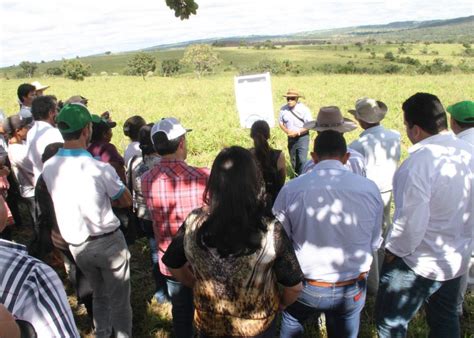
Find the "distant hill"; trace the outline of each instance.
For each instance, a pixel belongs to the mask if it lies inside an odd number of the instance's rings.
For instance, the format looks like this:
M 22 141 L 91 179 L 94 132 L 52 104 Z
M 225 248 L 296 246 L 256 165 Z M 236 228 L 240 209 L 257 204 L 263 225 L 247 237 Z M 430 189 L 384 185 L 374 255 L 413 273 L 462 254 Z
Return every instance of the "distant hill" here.
M 449 43 L 453 44 L 452 48 L 431 48 L 412 46 L 410 54 L 411 58 L 422 58 L 424 62 L 431 60 L 430 58 L 441 57 L 456 64 L 460 63 L 463 56 L 467 57 L 465 68 L 472 68 L 472 54 L 464 55 L 461 47 L 461 43 L 474 44 L 474 16 L 445 20 L 411 21 L 396 22 L 382 25 L 371 25 L 302 32 L 285 35 L 258 35 L 203 39 L 171 44 L 165 44 L 153 46 L 139 50 L 149 52 L 160 62 L 171 59 L 181 59 L 185 47 L 191 44 L 205 43 L 220 47 L 240 47 L 238 48 L 220 48 L 219 52 L 224 61 L 221 66 L 222 71 L 248 68 L 263 60 L 276 59 L 280 61 L 287 60 L 294 62 L 300 62 L 313 69 L 318 69 L 326 64 L 359 63 L 367 63 L 364 67 L 373 69 L 378 62 L 382 68 L 384 62 L 383 55 L 387 52 L 397 53 L 396 44 L 411 43 L 420 45 L 434 43 Z M 81 61 L 91 65 L 91 72 L 98 74 L 123 74 L 128 61 L 137 51 L 130 51 L 99 54 L 81 57 Z M 45 74 L 51 69 L 60 67 L 63 60 L 53 60 L 46 62 L 42 61 L 38 66 L 37 74 Z M 21 76 L 20 68 L 15 66 L 0 68 L 0 76 L 9 78 Z M 304 53 L 292 53 L 292 48 L 300 48 L 307 51 L 312 50 L 311 57 L 317 52 L 319 56 L 310 62 L 302 61 Z M 347 60 L 354 57 L 354 53 L 366 53 L 358 60 Z M 269 40 L 275 49 L 269 50 L 265 45 Z M 343 45 L 342 52 L 337 51 L 337 45 Z M 350 46 L 358 45 L 353 52 Z M 262 46 L 262 54 L 256 51 Z M 295 45 L 303 45 L 300 47 L 291 47 Z M 455 56 L 460 58 L 450 60 Z M 364 49 L 360 47 L 363 43 Z
M 160 49 L 177 48 L 182 48 L 191 44 L 202 43 L 212 43 L 219 46 L 236 46 L 243 43 L 252 44 L 267 40 L 277 41 L 284 44 L 294 44 L 298 43 L 305 44 L 331 42 L 353 42 L 358 40 L 375 39 L 379 41 L 404 42 L 469 42 L 474 43 L 474 16 L 444 20 L 412 21 L 395 22 L 381 25 L 369 25 L 323 30 L 317 30 L 285 35 L 279 35 L 241 36 L 213 39 L 213 38 L 189 41 L 180 43 L 159 45 L 153 46 L 143 50 L 151 51 Z

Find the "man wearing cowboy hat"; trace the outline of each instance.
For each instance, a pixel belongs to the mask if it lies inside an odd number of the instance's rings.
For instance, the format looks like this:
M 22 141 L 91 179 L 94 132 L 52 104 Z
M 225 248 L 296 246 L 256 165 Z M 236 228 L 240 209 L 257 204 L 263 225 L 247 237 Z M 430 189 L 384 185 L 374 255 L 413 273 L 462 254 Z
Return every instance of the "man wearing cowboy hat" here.
M 36 95 L 37 97 L 42 96 L 44 95 L 44 91 L 50 87 L 51 86 L 46 85 L 42 85 L 39 81 L 35 81 L 31 83 L 36 89 Z
M 308 107 L 299 101 L 299 97 L 303 97 L 296 89 L 289 89 L 284 97 L 287 99 L 287 103 L 281 107 L 279 115 L 279 126 L 288 135 L 288 149 L 290 157 L 290 161 L 296 175 L 298 175 L 302 173 L 303 166 L 306 161 L 309 147 L 309 134 L 307 129 L 303 127 L 304 123 L 311 121 L 311 113 Z
M 329 106 L 325 107 L 322 107 L 318 113 L 316 120 L 305 123 L 304 128 L 320 132 L 328 130 L 336 131 L 343 134 L 343 133 L 351 131 L 357 128 L 356 123 L 349 119 L 343 117 L 339 108 L 335 106 Z M 365 159 L 360 153 L 353 149 L 348 147 L 347 150 L 350 155 L 348 160 L 345 164 L 346 168 L 347 168 L 356 174 L 366 177 Z M 315 162 L 310 158 L 305 164 L 301 173 L 306 173 L 314 168 Z
M 367 173 L 367 177 L 376 183 L 381 193 L 384 204 L 384 210 L 383 227 L 385 235 L 390 224 L 390 210 L 392 191 L 392 180 L 400 159 L 401 154 L 400 147 L 400 133 L 396 131 L 385 128 L 380 123 L 384 118 L 388 111 L 386 104 L 371 98 L 364 97 L 356 101 L 355 109 L 349 110 L 364 131 L 360 135 L 360 137 L 349 145 L 349 147 L 356 150 L 363 155 L 366 165 Z M 368 289 L 369 293 L 374 295 L 377 293 L 379 272 L 383 259 L 383 254 L 381 251 L 379 255 L 374 255 L 374 261 L 368 283 Z
M 316 164 L 313 170 L 290 181 L 282 188 L 273 206 L 273 213 L 285 229 L 293 246 L 306 280 L 304 288 L 297 301 L 288 307 L 282 314 L 281 337 L 301 337 L 303 332 L 303 323 L 314 314 L 324 312 L 326 317 L 326 326 L 329 337 L 357 337 L 360 321 L 360 313 L 365 304 L 367 272 L 371 265 L 372 253 L 378 249 L 382 241 L 380 224 L 382 219 L 383 205 L 378 188 L 375 183 L 366 178 L 349 171 L 344 165 L 349 157 L 345 140 L 341 132 L 330 130 L 318 132 L 311 155 Z

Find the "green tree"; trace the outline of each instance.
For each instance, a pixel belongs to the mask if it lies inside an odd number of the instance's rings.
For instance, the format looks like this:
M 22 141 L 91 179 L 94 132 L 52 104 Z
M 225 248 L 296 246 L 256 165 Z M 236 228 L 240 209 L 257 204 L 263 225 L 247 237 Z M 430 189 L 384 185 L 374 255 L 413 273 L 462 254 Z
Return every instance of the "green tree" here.
M 152 55 L 142 52 L 136 54 L 128 61 L 127 65 L 126 74 L 133 75 L 138 75 L 142 76 L 144 80 L 147 73 L 151 71 L 151 72 L 155 71 L 156 67 L 156 60 Z
M 190 15 L 194 14 L 195 15 L 198 8 L 198 4 L 193 0 L 166 0 L 166 2 L 167 6 L 173 10 L 174 10 L 175 14 L 176 17 L 180 17 L 181 20 L 188 19 Z
M 191 45 L 187 47 L 181 60 L 181 64 L 191 67 L 196 74 L 200 77 L 205 74 L 212 73 L 217 66 L 221 63 L 221 61 L 217 54 L 210 45 L 204 44 L 200 44 L 196 45 Z
M 395 56 L 394 56 L 393 52 L 389 51 L 390 52 L 386 52 L 384 56 L 385 59 L 390 61 L 394 61 L 395 60 Z
M 59 67 L 51 67 L 46 69 L 46 73 L 47 75 L 56 76 L 61 75 L 63 74 L 63 70 Z
M 31 78 L 34 74 L 37 69 L 37 63 L 34 62 L 24 61 L 19 64 L 19 65 L 23 72 L 25 76 Z
M 168 60 L 163 60 L 161 64 L 162 75 L 165 77 L 172 76 L 178 74 L 181 70 L 181 65 L 179 60 L 177 59 L 166 59 Z
M 83 63 L 76 59 L 72 59 L 74 60 L 64 60 L 62 64 L 61 69 L 64 73 L 65 77 L 73 80 L 80 81 L 84 80 L 84 77 L 89 76 L 90 76 L 90 73 L 91 65 Z

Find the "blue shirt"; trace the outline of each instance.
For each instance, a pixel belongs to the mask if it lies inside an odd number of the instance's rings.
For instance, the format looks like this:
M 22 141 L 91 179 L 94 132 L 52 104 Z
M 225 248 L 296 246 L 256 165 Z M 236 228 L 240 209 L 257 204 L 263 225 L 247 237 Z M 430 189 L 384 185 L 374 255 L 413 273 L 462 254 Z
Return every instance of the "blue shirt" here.
M 308 173 L 290 181 L 282 188 L 274 204 L 273 213 L 282 224 L 292 242 L 305 278 L 329 282 L 345 281 L 355 278 L 361 273 L 369 270 L 372 260 L 372 252 L 378 249 L 381 243 L 383 204 L 378 187 L 371 181 L 346 169 L 340 161 L 334 160 L 325 160 L 320 162 Z

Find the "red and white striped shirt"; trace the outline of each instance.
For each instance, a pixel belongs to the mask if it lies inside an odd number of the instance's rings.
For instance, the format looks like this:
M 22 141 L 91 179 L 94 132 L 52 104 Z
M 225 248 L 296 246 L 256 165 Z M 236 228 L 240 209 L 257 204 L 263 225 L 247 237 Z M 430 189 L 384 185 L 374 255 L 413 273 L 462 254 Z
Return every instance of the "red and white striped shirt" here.
M 154 230 L 155 238 L 158 244 L 158 250 L 160 271 L 165 275 L 172 276 L 167 268 L 161 261 L 161 259 L 178 230 L 190 212 L 195 209 L 203 206 L 203 196 L 205 188 L 210 172 L 208 168 L 198 168 L 189 166 L 183 161 L 166 159 L 162 158 L 160 162 L 142 176 L 142 192 L 151 215 Z

